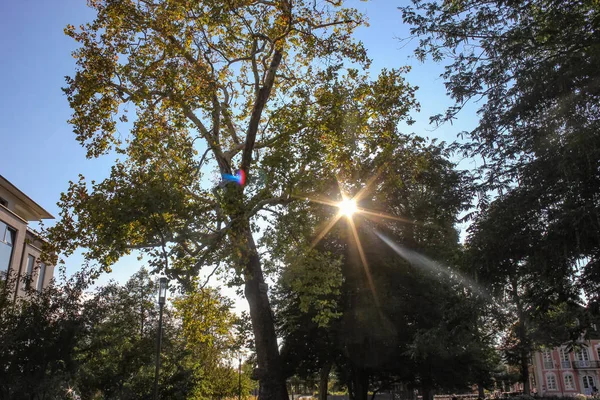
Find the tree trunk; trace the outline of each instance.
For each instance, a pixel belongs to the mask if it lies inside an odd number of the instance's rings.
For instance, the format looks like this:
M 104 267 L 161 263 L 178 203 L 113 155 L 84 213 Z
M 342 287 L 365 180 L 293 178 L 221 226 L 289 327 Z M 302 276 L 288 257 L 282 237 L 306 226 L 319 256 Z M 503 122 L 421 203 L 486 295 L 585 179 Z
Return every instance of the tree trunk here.
M 528 396 L 530 395 L 529 372 L 529 356 L 527 331 L 524 310 L 518 292 L 518 282 L 514 277 L 511 282 L 512 284 L 513 297 L 515 301 L 517 308 L 518 323 L 517 332 L 519 340 L 520 366 L 521 373 L 523 384 L 523 394 Z
M 421 387 L 422 395 L 422 400 L 433 400 L 434 398 L 434 396 L 433 389 L 429 383 L 423 383 Z
M 272 313 L 267 292 L 267 286 L 264 282 L 263 274 L 255 243 L 249 228 L 245 232 L 248 248 L 245 273 L 245 296 L 249 304 L 250 313 L 255 342 L 258 365 L 257 377 L 260 383 L 259 396 L 260 400 L 289 400 L 285 379 L 282 373 L 281 363 Z
M 327 400 L 328 390 L 329 375 L 331 370 L 332 365 L 330 362 L 326 362 L 321 368 L 320 372 L 319 389 L 319 400 Z
M 352 371 L 353 378 L 354 398 L 356 400 L 369 400 L 368 397 L 369 375 L 365 369 L 361 368 L 353 368 Z
M 479 398 L 484 399 L 485 397 L 484 387 L 483 384 L 479 383 L 478 386 L 478 394 Z
M 521 353 L 521 363 L 520 367 L 523 381 L 523 394 L 529 396 L 530 394 L 529 363 L 528 358 L 529 360 L 529 353 L 524 349 Z
M 354 393 L 354 386 L 352 377 L 351 376 L 347 379 L 346 383 L 348 390 L 349 400 L 356 400 Z

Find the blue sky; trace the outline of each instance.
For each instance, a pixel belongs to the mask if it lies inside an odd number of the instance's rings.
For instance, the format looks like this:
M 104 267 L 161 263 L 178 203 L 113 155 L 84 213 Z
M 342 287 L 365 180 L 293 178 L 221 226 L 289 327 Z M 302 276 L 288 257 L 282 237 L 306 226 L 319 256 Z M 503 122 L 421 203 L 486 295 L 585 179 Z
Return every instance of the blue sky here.
M 0 174 L 7 178 L 56 217 L 59 211 L 56 204 L 62 192 L 67 188 L 69 180 L 76 180 L 80 173 L 89 179 L 100 179 L 107 175 L 112 162 L 112 157 L 90 160 L 85 158 L 85 152 L 76 141 L 68 122 L 70 111 L 67 101 L 61 90 L 66 75 L 73 75 L 75 66 L 71 53 L 75 43 L 63 34 L 63 29 L 68 24 L 77 25 L 93 20 L 94 14 L 84 0 L 20 0 L 16 1 L 1 1 L 0 48 L 2 53 L 0 67 Z M 408 0 L 375 0 L 368 2 L 353 0 L 348 3 L 367 13 L 371 27 L 359 29 L 356 36 L 365 43 L 373 62 L 373 73 L 380 69 L 409 65 L 414 68 L 407 76 L 408 83 L 420 87 L 416 97 L 421 104 L 421 112 L 414 115 L 417 123 L 410 128 L 415 133 L 448 141 L 454 140 L 459 132 L 473 127 L 476 121 L 474 107 L 466 108 L 456 123 L 435 129 L 428 125 L 429 116 L 442 112 L 451 103 L 446 94 L 440 75 L 442 66 L 431 62 L 423 64 L 410 57 L 414 42 L 404 47 L 398 39 L 408 37 L 408 27 L 403 25 L 398 7 Z M 135 257 L 128 257 L 115 266 L 113 273 L 102 278 L 101 283 L 111 278 L 122 282 L 142 265 Z M 80 259 L 73 256 L 68 262 L 68 271 L 77 270 Z

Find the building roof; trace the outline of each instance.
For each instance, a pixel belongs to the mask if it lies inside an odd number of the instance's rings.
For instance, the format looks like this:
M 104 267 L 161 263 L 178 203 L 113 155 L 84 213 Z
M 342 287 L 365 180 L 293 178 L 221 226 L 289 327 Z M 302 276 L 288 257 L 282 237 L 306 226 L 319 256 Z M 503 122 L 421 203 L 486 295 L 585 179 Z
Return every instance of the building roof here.
M 18 215 L 29 221 L 38 221 L 44 219 L 54 219 L 54 217 L 47 211 L 19 189 L 4 177 L 0 174 L 0 186 L 17 199 L 16 209 L 15 211 Z

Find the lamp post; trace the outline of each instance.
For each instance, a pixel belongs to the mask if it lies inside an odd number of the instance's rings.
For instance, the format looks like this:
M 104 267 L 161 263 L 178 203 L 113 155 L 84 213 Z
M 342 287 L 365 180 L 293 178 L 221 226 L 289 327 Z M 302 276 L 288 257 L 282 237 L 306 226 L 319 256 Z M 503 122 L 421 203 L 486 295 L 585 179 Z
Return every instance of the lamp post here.
M 238 357 L 239 357 L 238 378 L 238 400 L 241 400 L 242 392 L 242 382 L 241 384 L 242 376 L 242 361 L 241 354 L 239 354 Z
M 162 339 L 162 324 L 163 308 L 166 300 L 166 296 L 167 288 L 168 281 L 166 277 L 161 277 L 159 280 L 159 291 L 158 295 L 159 313 L 158 335 L 157 340 L 156 365 L 155 373 L 154 390 L 154 399 L 157 400 L 158 398 L 158 385 L 160 365 L 160 358 Z

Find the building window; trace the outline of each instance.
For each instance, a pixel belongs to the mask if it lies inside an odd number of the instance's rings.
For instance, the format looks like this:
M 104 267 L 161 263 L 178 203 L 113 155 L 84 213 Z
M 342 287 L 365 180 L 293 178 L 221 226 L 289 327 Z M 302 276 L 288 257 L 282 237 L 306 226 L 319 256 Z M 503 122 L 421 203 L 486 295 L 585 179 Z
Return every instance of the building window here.
M 10 264 L 12 256 L 13 245 L 16 231 L 0 220 L 0 278 L 7 275 L 10 268 Z
M 37 291 L 40 292 L 42 291 L 46 272 L 46 266 L 44 263 L 40 263 L 40 267 L 37 284 Z
M 576 353 L 576 359 L 577 357 L 576 365 L 577 367 L 582 368 L 590 367 L 589 354 L 587 348 L 583 347 L 581 347 Z
M 8 201 L 5 199 L 1 197 L 0 198 L 0 205 L 5 206 L 3 207 L 8 207 Z
M 31 286 L 32 279 L 34 266 L 35 266 L 35 257 L 32 255 L 28 255 L 27 264 L 24 280 L 23 288 L 28 290 Z
M 584 391 L 584 394 L 589 395 L 592 393 L 593 389 L 595 386 L 594 378 L 593 377 L 588 375 L 584 375 L 582 378 L 583 387 Z
M 573 375 L 569 374 L 566 374 L 564 377 L 564 381 L 565 389 L 568 390 L 575 390 L 575 385 Z
M 589 354 L 587 350 L 587 349 L 582 347 L 579 350 L 576 354 L 577 354 L 577 357 L 578 361 L 589 361 Z
M 559 349 L 559 353 L 561 365 L 562 368 L 567 369 L 571 367 L 570 365 L 569 356 L 569 352 L 566 348 L 562 347 Z
M 543 358 L 543 362 L 545 370 L 546 369 L 550 369 L 554 368 L 552 356 L 551 351 L 550 349 L 545 349 L 542 354 Z
M 557 390 L 557 386 L 556 379 L 554 374 L 550 374 L 546 375 L 546 381 L 547 387 L 549 391 L 553 391 Z

